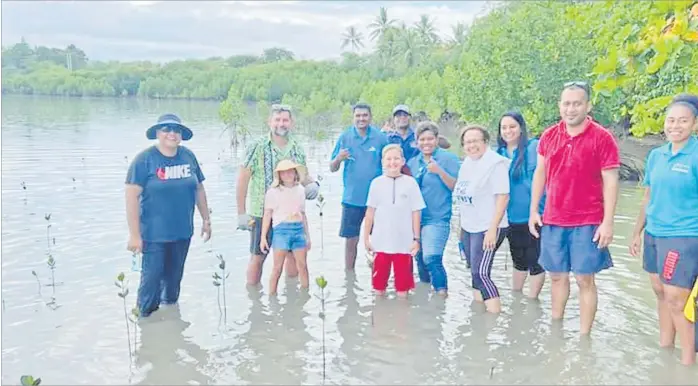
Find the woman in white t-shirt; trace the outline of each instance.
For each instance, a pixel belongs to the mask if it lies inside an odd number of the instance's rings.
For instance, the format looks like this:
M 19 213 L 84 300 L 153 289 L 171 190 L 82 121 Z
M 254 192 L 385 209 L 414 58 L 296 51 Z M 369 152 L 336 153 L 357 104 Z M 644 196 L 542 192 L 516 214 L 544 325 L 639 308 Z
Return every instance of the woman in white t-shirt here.
M 491 278 L 491 271 L 495 254 L 505 237 L 508 224 L 506 213 L 509 197 L 509 160 L 489 148 L 490 135 L 484 127 L 471 125 L 464 128 L 460 134 L 461 145 L 466 155 L 461 166 L 453 195 L 455 202 L 459 205 L 460 221 L 462 232 L 461 241 L 463 245 L 466 258 L 470 264 L 472 280 L 476 301 L 484 302 L 488 312 L 497 313 L 502 310 L 498 290 Z

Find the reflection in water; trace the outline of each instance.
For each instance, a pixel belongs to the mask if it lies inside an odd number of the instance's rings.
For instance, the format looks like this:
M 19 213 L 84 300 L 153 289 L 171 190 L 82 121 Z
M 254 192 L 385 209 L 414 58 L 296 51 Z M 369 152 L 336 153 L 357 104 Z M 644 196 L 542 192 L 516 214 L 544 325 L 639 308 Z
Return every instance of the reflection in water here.
M 283 304 L 279 298 L 270 298 L 267 304 L 263 303 L 262 292 L 257 289 L 248 289 L 248 294 L 252 304 L 246 321 L 250 330 L 238 336 L 232 348 L 222 348 L 220 351 L 223 356 L 235 358 L 233 365 L 237 378 L 248 384 L 300 384 L 306 382 L 306 365 L 303 353 L 311 338 L 303 319 L 309 315 L 303 308 L 311 297 L 306 291 L 300 290 L 296 282 L 287 280 L 285 290 L 286 300 Z
M 182 312 L 193 312 L 191 327 L 175 313 L 142 324 L 142 345 L 135 354 L 146 383 L 184 383 L 319 384 L 322 380 L 322 339 L 319 300 L 297 290 L 297 281 L 290 281 L 277 302 L 255 291 L 246 295 L 244 282 L 248 253 L 249 233 L 236 231 L 235 185 L 242 146 L 237 153 L 221 140 L 217 103 L 163 100 L 19 98 L 4 96 L 2 102 L 2 329 L 2 383 L 15 383 L 23 373 L 39 374 L 46 383 L 125 384 L 129 381 L 122 308 L 111 284 L 116 273 L 129 270 L 131 255 L 124 249 L 123 180 L 129 159 L 150 144 L 142 133 L 162 111 L 176 112 L 194 127 L 197 135 L 187 144 L 200 158 L 214 215 L 216 253 L 224 253 L 229 264 L 228 309 L 228 327 L 220 332 L 218 311 L 209 276 L 214 268 L 212 246 L 195 237 L 189 254 Z M 481 304 L 472 304 L 471 275 L 457 255 L 457 219 L 443 260 L 449 275 L 449 299 L 434 298 L 421 284 L 407 302 L 392 298 L 373 300 L 369 269 L 357 263 L 357 274 L 346 277 L 341 260 L 343 241 L 336 236 L 341 212 L 341 173 L 324 173 L 321 190 L 327 201 L 324 210 L 324 253 L 310 253 L 309 262 L 313 276 L 323 274 L 330 282 L 326 322 L 327 384 L 427 383 L 512 384 L 696 384 L 698 369 L 679 366 L 676 353 L 657 348 L 656 302 L 639 259 L 628 256 L 627 245 L 642 194 L 634 185 L 623 185 L 615 219 L 614 268 L 598 275 L 599 309 L 590 341 L 579 340 L 578 290 L 574 284 L 564 323 L 550 324 L 550 282 L 544 287 L 539 305 L 510 293 L 511 265 L 505 270 L 506 248 L 498 255 L 491 275 L 502 291 L 503 313 L 497 316 L 486 315 Z M 57 239 L 53 252 L 57 262 L 56 279 L 64 283 L 58 290 L 61 309 L 37 313 L 34 270 L 46 278 L 44 213 L 53 213 L 51 235 Z M 337 133 L 328 132 L 328 139 L 319 142 L 300 132 L 298 137 L 305 147 L 318 146 L 308 161 L 314 175 L 323 169 Z M 314 239 L 320 241 L 320 212 L 313 204 L 307 208 Z M 198 230 L 200 218 L 193 219 Z
M 199 384 L 209 384 L 213 380 L 203 373 L 202 369 L 207 366 L 208 352 L 190 340 L 184 337 L 183 333 L 191 324 L 182 320 L 179 307 L 175 305 L 164 307 L 152 317 L 141 320 L 139 324 L 140 336 L 140 345 L 136 352 L 136 367 L 141 368 L 145 366 L 149 367 L 146 372 L 141 384 L 185 384 L 193 381 Z

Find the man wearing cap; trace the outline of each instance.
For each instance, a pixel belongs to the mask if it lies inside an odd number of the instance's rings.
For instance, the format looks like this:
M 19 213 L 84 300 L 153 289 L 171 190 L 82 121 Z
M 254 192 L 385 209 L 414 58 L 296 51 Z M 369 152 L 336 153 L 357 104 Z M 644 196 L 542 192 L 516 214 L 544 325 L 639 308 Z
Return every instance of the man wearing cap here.
M 160 116 L 157 123 L 146 131 L 146 137 L 151 140 L 157 139 L 157 143 L 141 152 L 134 158 L 127 172 L 125 197 L 129 237 L 127 249 L 134 253 L 143 253 L 140 283 L 137 296 L 137 305 L 141 317 L 147 317 L 162 304 L 174 304 L 178 301 L 185 262 L 193 233 L 194 207 L 198 208 L 203 223 L 201 233 L 205 242 L 211 237 L 211 226 L 205 189 L 203 185 L 204 177 L 196 157 L 192 151 L 179 144 L 182 140 L 186 141 L 192 138 L 193 132 L 173 113 Z
M 345 239 L 345 270 L 350 271 L 354 270 L 361 227 L 365 214 L 369 188 L 373 179 L 382 174 L 381 152 L 388 143 L 387 136 L 379 129 L 371 125 L 372 116 L 370 105 L 361 103 L 353 106 L 353 118 L 354 124 L 346 130 L 339 136 L 331 156 L 330 171 L 337 172 L 341 164 L 344 163 L 343 178 L 342 215 L 339 236 Z
M 260 249 L 261 233 L 264 204 L 264 197 L 273 180 L 273 171 L 280 160 L 288 159 L 307 167 L 305 151 L 290 134 L 294 123 L 292 112 L 290 106 L 278 105 L 273 105 L 271 111 L 268 122 L 270 133 L 248 146 L 238 177 L 236 192 L 238 216 L 238 229 L 250 231 L 250 250 L 251 256 L 247 272 L 247 285 L 256 285 L 260 282 L 263 263 L 268 254 Z M 306 199 L 311 200 L 316 198 L 319 192 L 319 183 L 307 177 L 302 183 L 305 188 Z M 297 276 L 298 272 L 293 254 L 289 253 L 286 259 L 285 268 L 288 276 L 293 277 Z M 267 235 L 268 244 L 271 245 L 272 230 Z M 248 196 L 249 189 L 249 207 L 245 204 Z
M 405 160 L 407 161 L 419 153 L 419 150 L 416 143 L 416 139 L 414 131 L 410 126 L 410 120 L 411 116 L 408 105 L 401 104 L 394 107 L 392 114 L 393 114 L 393 124 L 394 130 L 387 133 L 389 143 L 397 144 L 401 146 Z

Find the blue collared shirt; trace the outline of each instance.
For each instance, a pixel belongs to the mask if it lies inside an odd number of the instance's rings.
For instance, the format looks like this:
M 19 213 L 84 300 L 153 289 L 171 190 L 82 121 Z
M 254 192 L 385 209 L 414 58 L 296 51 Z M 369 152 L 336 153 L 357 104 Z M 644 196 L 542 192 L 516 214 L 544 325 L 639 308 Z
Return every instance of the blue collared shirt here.
M 361 137 L 355 127 L 351 126 L 340 135 L 332 152 L 331 159 L 336 158 L 341 149 L 348 149 L 351 157 L 343 162 L 343 183 L 344 187 L 342 203 L 350 205 L 362 207 L 366 206 L 369 188 L 373 179 L 382 174 L 382 150 L 388 143 L 387 136 L 378 129 L 372 126 L 368 127 L 365 137 Z
M 436 223 L 449 222 L 452 214 L 452 191 L 448 188 L 439 175 L 429 172 L 423 155 L 421 152 L 408 161 L 407 165 L 411 173 L 418 183 L 427 207 L 422 210 L 422 225 L 426 225 Z M 449 175 L 454 178 L 458 177 L 460 166 L 460 159 L 454 154 L 445 150 L 437 148 L 432 155 L 433 160 Z
M 698 237 L 698 140 L 693 135 L 684 147 L 676 155 L 672 154 L 672 145 L 669 143 L 653 150 L 648 154 L 647 159 L 643 184 L 650 188 L 650 199 L 646 211 L 646 231 L 656 237 Z
M 498 147 L 497 152 L 503 156 L 512 159 L 509 170 L 510 184 L 510 198 L 507 210 L 508 219 L 510 223 L 517 224 L 528 223 L 530 210 L 532 181 L 537 164 L 537 149 L 539 141 L 536 139 L 530 139 L 527 146 L 521 171 L 519 177 L 515 179 L 513 173 L 515 163 L 513 160 L 517 158 L 518 148 L 514 150 L 510 158 L 506 147 Z M 543 214 L 546 196 L 544 192 L 539 204 L 539 213 Z
M 407 130 L 407 135 L 403 138 L 399 131 L 395 130 L 387 133 L 388 142 L 400 145 L 403 151 L 404 157 L 408 161 L 415 156 L 420 153 L 416 141 L 416 137 L 414 131 L 410 126 Z

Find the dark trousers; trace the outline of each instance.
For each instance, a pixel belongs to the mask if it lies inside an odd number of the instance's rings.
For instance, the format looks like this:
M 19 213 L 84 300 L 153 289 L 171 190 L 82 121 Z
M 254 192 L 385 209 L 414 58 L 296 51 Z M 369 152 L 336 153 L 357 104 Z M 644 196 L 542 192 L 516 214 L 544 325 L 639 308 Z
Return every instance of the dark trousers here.
M 140 316 L 146 317 L 159 308 L 160 304 L 176 304 L 179 298 L 181 281 L 183 276 L 184 266 L 190 245 L 191 239 L 186 239 L 170 242 L 143 242 L 143 252 L 140 284 L 138 290 L 137 300 Z

